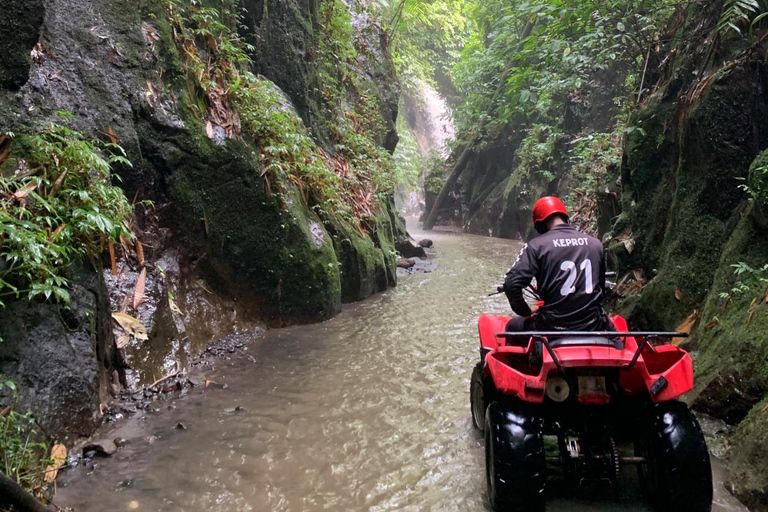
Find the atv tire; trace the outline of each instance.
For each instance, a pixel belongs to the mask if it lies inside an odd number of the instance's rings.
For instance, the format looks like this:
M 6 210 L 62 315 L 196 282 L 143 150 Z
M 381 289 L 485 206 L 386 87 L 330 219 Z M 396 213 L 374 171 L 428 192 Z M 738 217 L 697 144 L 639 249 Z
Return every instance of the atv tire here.
M 470 385 L 470 402 L 473 426 L 482 433 L 484 429 L 486 404 L 485 398 L 483 376 L 483 362 L 479 362 L 474 368 L 472 373 Z
M 638 434 L 635 445 L 635 454 L 647 458 L 647 463 L 638 465 L 638 473 L 643 492 L 657 512 L 711 512 L 713 493 L 712 475 L 709 454 L 699 423 L 685 404 L 677 401 L 670 401 L 651 405 Z
M 543 512 L 545 508 L 544 496 L 545 474 L 545 464 L 544 447 L 540 424 L 530 408 L 523 402 L 504 401 L 491 403 L 486 410 L 484 434 L 485 438 L 487 488 L 492 509 L 496 512 Z

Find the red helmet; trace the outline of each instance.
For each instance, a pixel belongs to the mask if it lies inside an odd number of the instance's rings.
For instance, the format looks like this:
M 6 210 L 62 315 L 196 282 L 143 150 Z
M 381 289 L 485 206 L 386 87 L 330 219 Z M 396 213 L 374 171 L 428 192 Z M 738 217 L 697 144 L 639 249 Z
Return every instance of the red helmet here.
M 534 205 L 532 215 L 534 224 L 544 221 L 550 216 L 554 214 L 559 213 L 569 217 L 568 211 L 562 201 L 558 198 L 554 196 L 547 196 L 539 199 Z

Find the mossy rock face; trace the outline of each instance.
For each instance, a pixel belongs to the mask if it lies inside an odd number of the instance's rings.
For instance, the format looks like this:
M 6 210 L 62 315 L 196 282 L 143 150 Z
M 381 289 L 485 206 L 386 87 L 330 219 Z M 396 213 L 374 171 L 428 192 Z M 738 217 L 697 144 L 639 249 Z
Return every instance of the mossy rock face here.
M 732 439 L 732 446 L 729 464 L 729 483 L 735 491 L 736 497 L 751 510 L 768 510 L 768 483 L 765 478 L 768 473 L 768 457 L 766 457 L 766 446 L 768 446 L 768 414 L 766 414 L 767 401 L 754 406 L 747 417 L 738 426 Z
M 765 302 L 765 284 L 747 275 L 736 276 L 733 265 L 741 262 L 756 268 L 761 267 L 765 263 L 768 252 L 768 243 L 756 221 L 753 205 L 743 212 L 736 213 L 740 218 L 727 240 L 715 273 L 711 288 L 701 310 L 701 326 L 695 332 L 690 344 L 698 350 L 696 385 L 693 397 L 704 409 L 720 417 L 727 415 L 732 423 L 739 422 L 768 389 L 768 340 L 765 335 L 768 330 L 768 306 Z M 725 376 L 730 382 L 729 386 L 738 391 L 732 394 L 753 398 L 742 403 L 719 403 L 718 398 L 712 399 L 713 393 L 724 386 L 716 383 Z M 748 287 L 742 291 L 734 292 L 740 282 Z M 723 400 L 731 399 L 727 395 Z
M 374 242 L 371 236 L 356 227 L 324 215 L 324 221 L 332 240 L 340 266 L 341 290 L 341 302 L 352 302 L 364 299 L 376 292 L 385 290 L 389 285 L 387 275 L 389 262 L 384 253 Z
M 720 263 L 721 252 L 735 221 L 733 214 L 746 195 L 738 187 L 737 177 L 743 179 L 760 146 L 768 143 L 768 122 L 761 116 L 768 106 L 748 100 L 750 84 L 758 78 L 750 68 L 735 68 L 718 76 L 691 102 L 662 96 L 638 114 L 634 124 L 644 131 L 635 130 L 627 137 L 623 170 L 624 191 L 622 205 L 639 253 L 639 260 L 647 276 L 652 278 L 628 314 L 635 325 L 645 328 L 673 328 L 705 299 Z
M 38 40 L 45 12 L 42 0 L 4 0 L 2 7 L 3 22 L 0 26 L 0 88 L 15 90 L 24 85 L 28 78 L 31 62 L 30 53 Z
M 93 268 L 90 263 L 79 263 L 71 266 L 66 274 L 72 283 L 70 290 L 71 302 L 68 307 L 59 304 L 22 300 L 5 300 L 6 304 L 0 311 L 0 375 L 15 382 L 19 390 L 21 411 L 33 411 L 37 422 L 41 425 L 47 434 L 61 441 L 72 440 L 92 432 L 100 423 L 100 403 L 108 399 L 104 389 L 116 364 L 116 351 L 112 334 L 109 297 L 101 276 L 102 268 Z M 3 403 L 8 403 L 9 396 L 1 396 Z
M 162 171 L 164 184 L 172 201 L 175 231 L 185 238 L 192 258 L 203 275 L 221 294 L 233 296 L 255 315 L 273 324 L 294 321 L 304 322 L 329 318 L 339 311 L 341 290 L 338 263 L 331 238 L 316 215 L 309 210 L 297 190 L 291 185 L 282 183 L 282 193 L 268 190 L 250 148 L 238 142 L 228 141 L 225 148 L 217 146 L 201 132 L 197 134 L 186 132 L 156 142 L 145 136 L 144 151 Z

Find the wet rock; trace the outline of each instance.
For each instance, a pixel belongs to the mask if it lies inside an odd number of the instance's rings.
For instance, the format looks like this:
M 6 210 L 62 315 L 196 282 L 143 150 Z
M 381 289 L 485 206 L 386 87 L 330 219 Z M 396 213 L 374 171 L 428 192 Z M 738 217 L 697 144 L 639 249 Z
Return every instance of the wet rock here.
M 114 442 L 110 440 L 99 440 L 90 442 L 83 446 L 82 452 L 85 458 L 100 457 L 111 457 L 117 452 L 118 448 Z
M 113 350 L 107 293 L 99 272 L 88 264 L 75 264 L 67 272 L 72 281 L 70 289 L 71 303 L 68 309 L 52 303 L 22 300 L 6 300 L 0 311 L 0 373 L 19 384 L 20 410 L 33 412 L 36 419 L 50 436 L 64 439 L 69 433 L 90 434 L 100 423 L 99 398 L 100 382 L 108 381 L 111 369 L 100 366 L 99 361 L 112 361 Z
M 408 269 L 414 266 L 416 262 L 412 259 L 400 258 L 397 263 L 397 267 L 401 268 Z
M 234 333 L 209 345 L 202 356 L 212 356 L 221 358 L 228 357 L 237 352 L 243 347 L 262 337 L 265 331 L 261 327 L 253 330 Z M 197 362 L 192 365 L 196 366 Z
M 204 387 L 205 383 L 204 379 L 200 376 L 196 375 L 190 375 L 187 379 L 187 381 L 191 387 Z
M 401 240 L 396 244 L 395 249 L 400 253 L 402 257 L 407 258 L 417 257 L 422 258 L 426 258 L 426 253 L 423 247 L 414 244 L 409 240 Z
M 180 422 L 176 425 L 176 429 L 179 430 L 187 430 L 187 426 L 184 424 Z
M 432 261 L 416 257 L 408 259 L 410 266 L 406 267 L 398 265 L 398 275 L 403 276 L 419 272 L 430 273 L 437 269 L 437 264 Z
M 429 248 L 433 247 L 433 241 L 430 239 L 422 239 L 418 241 L 418 245 L 423 248 Z
M 696 410 L 723 420 L 729 424 L 737 424 L 742 421 L 757 402 L 763 399 L 763 390 L 759 389 L 752 385 L 752 379 L 735 371 L 724 375 L 720 375 L 711 380 L 697 395 L 692 403 L 692 407 Z

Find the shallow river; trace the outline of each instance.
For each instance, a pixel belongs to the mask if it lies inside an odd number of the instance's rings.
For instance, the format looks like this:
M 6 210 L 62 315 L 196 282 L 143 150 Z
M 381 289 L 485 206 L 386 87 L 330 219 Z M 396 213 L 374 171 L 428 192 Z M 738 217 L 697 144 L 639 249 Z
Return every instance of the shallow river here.
M 111 459 L 97 459 L 98 468 L 74 468 L 61 477 L 57 503 L 80 512 L 136 510 L 157 512 L 314 511 L 487 511 L 482 440 L 472 429 L 469 408 L 469 375 L 478 357 L 476 318 L 483 312 L 503 313 L 509 309 L 504 297 L 486 297 L 497 285 L 520 247 L 516 242 L 462 235 L 429 233 L 436 245 L 438 268 L 435 272 L 402 277 L 397 287 L 367 301 L 346 307 L 338 317 L 321 324 L 275 330 L 232 360 L 221 362 L 205 376 L 217 384 L 203 390 L 196 388 L 182 399 L 158 403 L 157 410 L 102 430 L 99 437 L 127 439 L 127 445 Z M 549 485 L 548 511 L 650 510 L 640 498 L 633 467 L 625 469 L 618 489 L 595 496 L 570 491 L 558 481 Z M 715 510 L 744 510 L 724 490 L 718 478 Z

